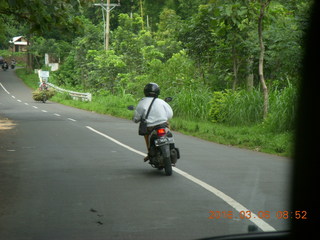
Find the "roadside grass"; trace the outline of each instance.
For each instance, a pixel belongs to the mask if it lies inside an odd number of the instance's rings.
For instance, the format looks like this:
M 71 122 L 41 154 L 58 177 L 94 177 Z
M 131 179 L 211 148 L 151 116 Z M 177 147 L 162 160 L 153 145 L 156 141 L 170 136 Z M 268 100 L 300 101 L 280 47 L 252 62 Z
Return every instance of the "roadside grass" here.
M 170 122 L 172 130 L 180 132 L 184 134 L 194 136 L 206 140 L 222 144 L 244 148 L 256 151 L 279 155 L 280 156 L 291 157 L 293 142 L 293 133 L 289 131 L 287 132 L 277 133 L 270 131 L 268 127 L 265 127 L 263 123 L 255 124 L 248 126 L 232 126 L 224 124 L 213 123 L 208 120 L 189 119 L 180 117 L 176 115 Z M 106 114 L 127 119 L 132 119 L 133 112 L 127 109 L 127 106 L 131 105 L 135 105 L 139 102 L 132 95 L 124 94 L 120 96 L 109 94 L 93 94 L 93 98 L 91 102 L 80 101 L 72 100 L 70 96 L 66 94 L 57 93 L 54 97 L 49 100 L 77 108 L 78 108 L 102 114 Z M 38 78 L 36 74 L 27 74 L 24 69 L 16 69 L 17 74 L 29 87 L 34 89 L 38 87 Z
M 205 140 L 227 145 L 239 147 L 261 152 L 269 153 L 287 157 L 291 156 L 293 144 L 293 132 L 276 133 L 270 132 L 261 124 L 258 124 L 250 126 L 230 126 L 223 124 L 219 124 L 206 121 L 187 120 L 177 117 L 170 121 L 172 129 L 187 135 L 191 135 Z
M 16 69 L 15 71 L 17 75 L 26 85 L 32 89 L 35 89 L 39 87 L 39 79 L 37 75 L 38 74 L 31 74 L 27 72 L 25 68 L 18 68 L 20 69 Z
M 133 97 L 129 96 L 116 96 L 112 95 L 104 96 L 97 96 L 93 95 L 91 102 L 86 101 L 82 101 L 72 100 L 69 95 L 58 93 L 49 100 L 60 103 L 66 105 L 97 113 L 111 115 L 117 117 L 128 119 L 132 119 L 133 112 L 126 108 L 130 105 L 136 105 L 138 101 L 135 101 Z

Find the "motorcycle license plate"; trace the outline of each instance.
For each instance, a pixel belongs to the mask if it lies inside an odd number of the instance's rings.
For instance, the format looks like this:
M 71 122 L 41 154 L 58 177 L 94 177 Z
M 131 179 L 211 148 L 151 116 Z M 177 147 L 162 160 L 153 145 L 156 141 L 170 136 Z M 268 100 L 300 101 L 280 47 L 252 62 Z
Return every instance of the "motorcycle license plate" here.
M 160 138 L 155 140 L 155 144 L 156 146 L 160 146 L 166 144 L 174 143 L 174 139 L 172 137 L 169 137 L 165 138 Z

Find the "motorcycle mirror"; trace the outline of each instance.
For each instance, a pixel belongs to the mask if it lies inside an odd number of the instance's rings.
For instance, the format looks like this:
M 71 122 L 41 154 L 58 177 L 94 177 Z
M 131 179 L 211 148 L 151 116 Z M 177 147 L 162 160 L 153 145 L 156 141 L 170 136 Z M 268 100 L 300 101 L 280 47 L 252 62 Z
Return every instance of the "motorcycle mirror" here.
M 133 105 L 129 105 L 127 108 L 127 109 L 133 111 L 131 110 L 135 110 L 135 107 Z
M 171 102 L 172 101 L 172 97 L 167 97 L 163 100 L 165 100 L 165 102 Z

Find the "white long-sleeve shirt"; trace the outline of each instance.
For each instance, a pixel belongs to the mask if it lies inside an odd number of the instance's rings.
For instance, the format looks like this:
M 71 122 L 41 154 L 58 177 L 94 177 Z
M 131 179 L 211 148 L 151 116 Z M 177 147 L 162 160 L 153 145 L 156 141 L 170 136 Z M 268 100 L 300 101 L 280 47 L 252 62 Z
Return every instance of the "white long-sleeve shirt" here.
M 173 117 L 173 113 L 172 109 L 169 104 L 164 101 L 164 100 L 157 98 L 156 98 L 151 107 L 147 120 L 147 127 L 150 127 L 158 125 L 166 122 Z M 136 108 L 134 116 L 133 121 L 137 123 L 141 120 L 141 117 L 145 118 L 146 115 L 149 107 L 153 99 L 153 97 L 144 97 L 138 104 Z

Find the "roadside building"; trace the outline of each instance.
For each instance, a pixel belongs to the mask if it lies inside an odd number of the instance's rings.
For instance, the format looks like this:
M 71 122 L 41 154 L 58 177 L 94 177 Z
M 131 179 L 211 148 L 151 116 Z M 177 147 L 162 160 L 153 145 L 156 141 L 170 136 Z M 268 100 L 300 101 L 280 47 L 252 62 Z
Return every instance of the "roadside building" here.
M 10 49 L 11 47 L 10 51 L 15 52 L 27 52 L 27 47 L 28 43 L 26 38 L 22 36 L 16 36 L 18 37 L 14 37 L 8 42 L 11 44 Z

